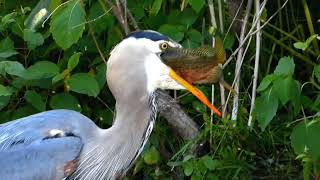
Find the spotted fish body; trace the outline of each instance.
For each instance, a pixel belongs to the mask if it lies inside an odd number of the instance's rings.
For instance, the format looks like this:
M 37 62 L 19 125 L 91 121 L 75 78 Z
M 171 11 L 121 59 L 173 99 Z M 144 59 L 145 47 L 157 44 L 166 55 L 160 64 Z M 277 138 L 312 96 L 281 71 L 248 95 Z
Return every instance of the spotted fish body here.
M 222 74 L 222 68 L 221 64 L 225 63 L 226 57 L 222 42 L 219 38 L 216 38 L 216 42 L 214 48 L 207 46 L 200 47 L 195 49 L 167 48 L 167 55 L 165 63 L 169 66 L 178 74 L 190 83 L 197 84 L 201 84 L 214 83 L 218 82 Z

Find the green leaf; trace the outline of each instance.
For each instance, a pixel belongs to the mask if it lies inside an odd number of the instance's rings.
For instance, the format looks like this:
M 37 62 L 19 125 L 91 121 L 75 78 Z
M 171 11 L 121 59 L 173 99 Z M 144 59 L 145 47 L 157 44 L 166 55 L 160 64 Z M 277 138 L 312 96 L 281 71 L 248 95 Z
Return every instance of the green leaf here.
M 311 123 L 308 123 L 305 121 L 300 122 L 299 124 L 295 126 L 292 132 L 291 137 L 291 144 L 296 154 L 300 154 L 305 153 L 309 155 L 310 155 L 313 160 L 319 160 L 320 156 L 320 150 L 319 152 L 320 147 L 320 143 L 319 139 L 320 135 L 320 125 L 319 120 L 318 120 Z
M 161 8 L 162 4 L 162 0 L 155 0 L 153 3 L 152 7 L 150 11 L 150 14 L 155 16 L 155 14 L 156 16 Z
M 66 6 L 65 8 L 59 8 L 54 14 L 51 21 L 50 26 L 50 30 L 52 34 L 54 39 L 59 46 L 64 49 L 68 49 L 72 45 L 77 42 L 82 35 L 83 32 L 85 28 L 85 12 L 82 6 L 82 1 L 76 0 L 71 0 Z
M 207 156 L 203 156 L 201 159 L 207 168 L 208 169 L 212 171 L 212 170 L 216 169 L 216 168 L 219 163 L 217 160 L 213 160 L 211 157 L 206 155 Z
M 226 37 L 225 35 L 225 40 L 223 42 L 224 48 L 230 50 L 232 50 L 232 48 L 235 42 L 236 38 L 234 34 L 232 33 L 227 33 Z
M 29 80 L 41 79 L 53 77 L 59 73 L 59 69 L 57 65 L 51 62 L 47 61 L 38 61 L 33 65 L 28 68 L 24 73 L 24 75 L 22 78 Z
M 264 130 L 275 116 L 278 108 L 278 100 L 272 92 L 272 88 L 267 92 L 265 92 L 262 96 L 257 98 L 256 101 L 254 110 L 254 114 L 259 123 L 259 124 L 263 131 Z
M 294 47 L 297 49 L 300 49 L 304 51 L 308 48 L 313 40 L 316 39 L 317 35 L 318 34 L 315 34 L 311 36 L 304 42 L 298 42 L 294 43 Z
M 0 58 L 7 58 L 14 55 L 18 54 L 14 49 L 14 44 L 12 40 L 8 37 L 6 37 L 6 38 L 0 41 Z
M 81 52 L 80 54 L 79 52 L 74 54 L 69 58 L 67 67 L 70 72 L 78 65 L 80 56 L 81 56 Z
M 193 162 L 188 162 L 183 165 L 184 170 L 184 174 L 187 176 L 189 176 L 193 173 L 194 169 L 194 167 Z
M 320 82 L 320 65 L 316 65 L 318 66 L 315 66 L 314 70 L 314 74 L 319 82 Z
M 25 69 L 22 64 L 16 61 L 1 61 L 0 64 L 0 74 L 4 75 L 7 74 L 13 75 L 21 77 L 23 77 L 23 73 L 25 72 Z
M 52 84 L 54 84 L 59 81 L 65 78 L 65 77 L 64 73 L 60 73 L 56 75 L 52 78 Z
M 45 109 L 45 104 L 43 100 L 42 99 L 41 95 L 37 93 L 34 91 L 26 91 L 24 98 L 25 98 L 28 103 L 29 103 L 35 108 L 40 111 L 44 111 Z
M 106 82 L 106 64 L 104 63 L 101 64 L 96 67 L 96 72 L 97 72 L 95 77 L 99 85 L 100 91 L 103 88 Z
M 146 164 L 151 165 L 157 164 L 159 163 L 161 159 L 160 154 L 157 149 L 153 146 L 150 148 L 144 153 L 143 158 Z
M 205 0 L 190 0 L 188 1 L 192 8 L 198 13 L 199 13 L 205 4 Z
M 283 78 L 278 78 L 278 79 L 274 81 L 274 83 L 272 87 L 272 90 L 276 92 L 275 93 L 282 104 L 283 105 L 285 105 L 289 100 L 289 93 L 288 93 L 290 90 L 288 86 L 289 81 L 293 81 L 293 79 L 292 78 L 288 78 L 282 79 Z
M 23 36 L 23 38 L 27 43 L 29 49 L 34 49 L 38 46 L 42 45 L 44 43 L 44 39 L 42 35 L 40 33 L 36 33 L 32 31 L 29 29 L 24 29 Z
M 61 93 L 53 96 L 50 101 L 50 107 L 53 109 L 69 109 L 81 112 L 81 106 L 79 102 L 76 97 L 73 96 L 69 94 L 65 93 Z
M 173 25 L 167 24 L 162 25 L 159 29 L 159 32 L 165 35 L 166 35 L 174 40 L 178 42 L 182 40 L 184 36 L 184 33 L 179 30 L 181 30 L 180 26 Z
M 274 74 L 270 74 L 270 75 L 265 76 L 258 87 L 257 90 L 259 92 L 263 91 L 268 88 L 271 83 L 276 79 L 276 76 Z
M 108 14 L 108 9 L 105 9 L 105 6 L 101 5 L 99 1 L 95 1 L 89 10 L 88 21 L 91 21 L 90 24 L 91 25 L 95 33 L 99 33 L 98 34 L 105 31 L 113 26 L 115 22 L 114 17 L 109 12 Z M 135 15 L 134 17 L 136 17 Z
M 187 38 L 188 38 L 192 41 L 200 43 L 202 40 L 202 36 L 200 32 L 194 29 L 190 29 L 186 34 Z
M 99 92 L 99 86 L 97 82 L 93 77 L 86 73 L 78 73 L 73 75 L 72 75 L 69 80 L 68 83 L 69 86 L 72 91 L 83 94 L 87 94 L 89 96 L 97 96 Z
M 285 57 L 281 58 L 274 72 L 274 74 L 279 75 L 285 75 L 283 76 L 293 75 L 295 67 L 295 65 L 293 59 L 290 57 Z
M 9 87 L 4 86 L 0 84 L 0 96 L 10 96 L 12 93 L 12 89 Z

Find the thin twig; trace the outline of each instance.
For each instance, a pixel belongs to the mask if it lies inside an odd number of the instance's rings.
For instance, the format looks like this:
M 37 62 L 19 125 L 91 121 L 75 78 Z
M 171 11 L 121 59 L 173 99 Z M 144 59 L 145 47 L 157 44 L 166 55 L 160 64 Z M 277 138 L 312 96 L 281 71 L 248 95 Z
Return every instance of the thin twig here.
M 217 28 L 217 24 L 216 22 L 214 8 L 213 4 L 213 0 L 208 0 L 209 10 L 211 18 L 210 17 L 212 28 L 213 26 L 213 28 L 215 32 Z M 214 84 L 212 84 L 211 89 L 211 103 L 214 104 Z M 210 120 L 211 118 L 211 123 L 213 123 L 213 116 L 214 114 L 212 110 L 211 109 L 211 113 Z M 215 42 L 215 38 L 213 36 L 212 40 L 213 42 L 212 46 L 214 46 Z
M 238 53 L 236 64 L 235 73 L 240 72 L 237 74 L 239 75 L 235 77 L 235 84 L 234 89 L 236 92 L 236 94 L 234 96 L 233 107 L 232 111 L 232 115 L 231 119 L 234 120 L 236 120 L 238 115 L 239 95 L 240 78 L 241 70 L 241 60 L 244 56 L 243 49 L 244 51 L 243 47 L 240 47 L 240 49 Z M 252 0 L 248 0 L 246 9 L 245 14 L 245 15 L 241 29 L 240 36 L 239 45 L 241 45 L 245 38 L 245 35 L 249 14 L 251 10 L 252 4 Z
M 93 31 L 90 25 L 89 26 L 89 31 L 91 35 L 97 49 L 102 60 L 106 65 L 107 63 L 107 62 L 104 56 L 104 55 L 101 50 L 95 36 Z
M 222 83 L 220 82 L 224 81 L 224 78 L 222 73 L 221 80 L 223 81 L 219 81 L 220 93 L 221 105 L 223 109 L 225 105 L 226 107 L 227 105 L 225 99 L 225 89 Z M 223 18 L 222 11 L 223 13 L 222 6 L 222 1 L 220 0 L 218 0 L 218 6 L 219 18 L 220 30 L 223 35 L 224 31 L 224 27 Z M 222 113 L 222 118 L 225 118 L 226 117 L 226 113 Z
M 225 68 L 230 62 L 233 58 L 238 52 L 243 45 L 245 44 L 249 37 L 253 36 L 254 35 L 259 31 L 265 27 L 269 22 L 270 21 L 284 8 L 288 1 L 289 0 L 286 0 L 284 4 L 282 5 L 280 9 L 279 9 L 272 15 L 271 16 L 260 28 L 254 31 L 257 21 L 258 22 L 257 20 L 252 23 L 252 26 L 250 30 L 247 34 L 247 35 L 244 39 L 240 44 L 238 48 L 233 52 L 225 63 L 224 62 L 223 68 Z M 261 9 L 263 9 L 266 4 L 267 0 L 266 0 L 262 2 L 262 6 Z M 260 14 L 263 12 L 261 11 L 258 13 Z
M 254 69 L 253 80 L 252 95 L 250 112 L 249 116 L 248 125 L 250 128 L 252 125 L 252 113 L 254 108 L 256 96 L 257 83 L 258 77 L 259 63 L 260 57 L 261 39 L 261 31 L 258 31 L 256 34 L 256 46 L 255 63 Z M 260 0 L 255 0 L 255 4 L 256 18 L 259 19 L 260 19 L 259 13 L 260 9 Z M 258 21 L 256 28 L 259 29 L 260 27 L 260 21 Z

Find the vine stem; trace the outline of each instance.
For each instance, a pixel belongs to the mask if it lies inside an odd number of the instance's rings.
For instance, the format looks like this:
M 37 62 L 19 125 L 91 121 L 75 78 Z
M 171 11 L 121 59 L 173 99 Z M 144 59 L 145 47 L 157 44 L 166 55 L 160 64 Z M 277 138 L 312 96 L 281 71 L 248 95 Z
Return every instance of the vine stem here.
M 241 73 L 242 59 L 244 55 L 244 51 L 243 47 L 240 47 L 237 57 L 236 64 L 235 73 L 236 75 L 238 71 L 238 75 L 235 78 L 235 83 L 234 88 L 236 92 L 235 96 L 234 97 L 232 112 L 232 116 L 231 118 L 232 120 L 236 120 L 238 115 L 239 97 L 239 93 L 240 79 Z M 239 45 L 243 44 L 243 42 L 245 39 L 245 35 L 247 24 L 248 18 L 251 10 L 252 4 L 252 0 L 248 0 L 246 9 L 245 14 L 245 15 L 241 29 L 239 43 Z
M 256 34 L 256 47 L 255 62 L 253 78 L 252 96 L 251 103 L 249 118 L 248 122 L 248 126 L 251 127 L 252 125 L 252 118 L 253 120 L 252 113 L 255 105 L 256 93 L 258 76 L 259 64 L 260 58 L 261 40 L 261 31 L 258 31 Z M 260 0 L 255 0 L 255 6 L 256 18 L 259 19 L 260 19 L 259 11 L 260 11 Z M 256 28 L 259 29 L 260 27 L 260 20 L 257 23 Z

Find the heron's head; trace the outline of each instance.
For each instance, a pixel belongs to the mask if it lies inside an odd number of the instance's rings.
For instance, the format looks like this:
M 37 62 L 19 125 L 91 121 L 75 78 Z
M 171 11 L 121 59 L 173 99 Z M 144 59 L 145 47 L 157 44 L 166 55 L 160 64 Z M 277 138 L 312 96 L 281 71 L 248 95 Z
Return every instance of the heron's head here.
M 110 89 L 117 100 L 126 99 L 142 94 L 151 93 L 158 89 L 186 89 L 190 91 L 200 99 L 202 98 L 207 99 L 199 91 L 179 76 L 169 67 L 165 64 L 166 58 L 169 58 L 173 56 L 181 56 L 179 55 L 173 55 L 172 52 L 167 51 L 168 48 L 184 48 L 180 45 L 166 36 L 154 31 L 147 30 L 145 31 L 140 31 L 131 33 L 124 39 L 111 51 L 107 66 L 107 80 Z M 184 51 L 173 51 L 176 53 L 184 53 Z

